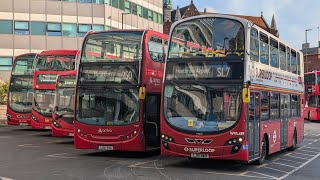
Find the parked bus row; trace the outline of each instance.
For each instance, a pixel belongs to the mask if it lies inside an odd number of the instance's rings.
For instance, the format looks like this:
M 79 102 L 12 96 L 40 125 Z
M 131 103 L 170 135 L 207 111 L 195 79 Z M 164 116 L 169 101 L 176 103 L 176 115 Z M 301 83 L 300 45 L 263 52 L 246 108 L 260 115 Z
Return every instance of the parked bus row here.
M 25 115 L 25 119 L 31 119 L 32 128 L 52 129 L 52 136 L 74 136 L 75 147 L 79 149 L 113 150 L 124 151 L 147 151 L 160 149 L 163 156 L 181 156 L 195 158 L 227 159 L 262 164 L 268 155 L 288 148 L 294 150 L 297 144 L 302 142 L 304 134 L 303 110 L 305 101 L 303 80 L 304 78 L 302 53 L 286 44 L 276 37 L 249 21 L 241 18 L 224 15 L 204 15 L 185 19 L 172 25 L 170 36 L 150 30 L 116 30 L 96 32 L 89 32 L 84 39 L 81 52 L 73 51 L 63 51 L 63 55 L 53 51 L 46 51 L 37 55 L 31 54 L 28 62 L 34 66 L 33 80 L 33 89 L 30 88 L 30 80 L 26 82 L 15 75 L 20 57 L 16 57 L 11 80 L 8 107 L 8 124 L 30 124 L 28 120 L 20 122 L 13 113 L 13 106 L 21 111 L 14 111 Z M 21 93 L 22 101 L 12 95 Z M 33 79 L 30 73 L 25 73 L 25 78 Z M 23 109 L 19 102 L 29 102 Z M 28 72 L 33 70 L 22 70 L 19 72 Z

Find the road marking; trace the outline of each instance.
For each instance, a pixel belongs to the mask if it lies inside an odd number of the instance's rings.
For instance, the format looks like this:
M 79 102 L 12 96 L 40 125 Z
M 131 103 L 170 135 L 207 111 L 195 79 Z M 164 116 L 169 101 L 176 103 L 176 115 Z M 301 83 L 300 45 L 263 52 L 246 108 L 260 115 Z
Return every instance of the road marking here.
M 32 144 L 20 144 L 22 145 L 18 145 L 16 146 L 23 147 L 38 147 L 40 146 L 36 146 Z
M 247 171 L 253 173 L 264 176 L 269 177 L 271 179 L 277 179 L 277 177 L 265 174 L 253 171 Z
M 295 166 L 293 166 L 281 163 L 273 162 L 271 163 L 275 164 L 280 165 L 288 167 L 295 168 Z
M 302 168 L 312 161 L 320 156 L 320 153 L 317 154 L 317 155 L 310 159 L 309 160 L 298 167 L 297 167 L 285 175 L 279 178 L 279 180 L 281 180 L 289 176 L 298 170 Z
M 304 146 L 303 148 L 311 149 L 316 150 L 320 150 L 320 147 L 308 147 Z
M 320 152 L 310 151 L 302 149 L 299 149 L 299 151 L 307 152 L 311 153 L 315 153 L 316 154 Z
M 248 177 L 262 179 L 276 179 L 276 177 L 272 177 L 271 175 L 271 177 L 267 175 L 265 175 L 266 177 L 257 176 L 251 175 L 247 175 L 248 172 L 249 174 L 249 172 L 258 174 L 258 173 L 251 171 L 246 171 L 238 174 L 230 173 L 211 172 L 205 172 L 203 173 L 212 174 L 220 175 L 233 176 Z
M 278 160 L 283 160 L 289 162 L 295 163 L 299 163 L 302 164 L 303 162 L 294 161 L 292 160 L 284 159 L 280 158 L 282 159 L 279 158 Z
M 263 167 L 261 168 L 265 168 L 276 171 L 283 173 L 289 173 L 286 171 L 284 171 L 277 169 L 269 167 Z
M 153 169 L 163 169 L 165 168 L 160 168 L 152 166 L 140 166 L 148 163 L 151 163 L 156 161 L 158 160 L 152 160 L 150 161 L 146 161 L 133 164 L 128 166 L 130 168 L 138 168 Z
M 13 180 L 15 179 L 5 177 L 1 177 L 0 175 L 0 180 Z
M 292 155 L 296 154 L 300 155 L 309 156 L 313 157 L 315 155 L 301 153 L 297 152 L 293 152 L 295 153 Z
M 304 158 L 290 155 L 289 156 L 293 158 L 305 160 L 309 160 L 309 158 Z
M 64 156 L 68 154 L 66 153 L 60 153 L 56 154 L 47 155 L 48 157 L 59 158 L 63 158 L 72 159 L 77 158 L 79 157 L 66 156 Z

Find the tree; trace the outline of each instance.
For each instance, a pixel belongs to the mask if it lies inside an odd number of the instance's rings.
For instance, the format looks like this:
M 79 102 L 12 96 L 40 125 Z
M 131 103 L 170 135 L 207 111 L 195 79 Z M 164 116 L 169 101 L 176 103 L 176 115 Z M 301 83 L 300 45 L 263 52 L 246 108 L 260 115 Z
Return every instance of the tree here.
M 0 105 L 5 105 L 7 102 L 7 100 L 8 96 L 7 98 L 9 86 L 9 82 L 4 82 L 0 80 Z

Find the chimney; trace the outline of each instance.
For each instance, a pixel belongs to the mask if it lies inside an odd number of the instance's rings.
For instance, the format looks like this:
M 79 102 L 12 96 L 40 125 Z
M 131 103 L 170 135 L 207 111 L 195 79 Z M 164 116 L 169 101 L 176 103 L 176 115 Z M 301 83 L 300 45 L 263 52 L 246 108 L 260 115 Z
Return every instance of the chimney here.
M 303 43 L 302 45 L 302 49 L 305 49 L 310 48 L 310 43 Z M 319 44 L 320 46 L 320 41 Z

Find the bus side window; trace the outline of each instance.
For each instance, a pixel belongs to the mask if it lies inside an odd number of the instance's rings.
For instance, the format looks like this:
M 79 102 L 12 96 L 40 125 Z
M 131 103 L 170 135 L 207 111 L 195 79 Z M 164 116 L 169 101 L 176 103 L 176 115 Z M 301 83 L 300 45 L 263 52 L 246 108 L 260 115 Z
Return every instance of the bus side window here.
M 256 29 L 252 28 L 251 30 L 250 47 L 250 52 L 251 60 L 256 61 L 258 62 L 259 60 L 259 42 L 258 31 Z
M 263 91 L 261 93 L 261 120 L 269 120 L 270 118 L 270 107 L 269 92 Z
M 290 54 L 290 49 L 291 48 L 287 47 L 287 71 L 290 72 L 291 72 L 291 64 L 290 61 L 291 63 L 290 56 L 291 52 Z
M 278 41 L 275 40 L 271 38 L 270 41 L 270 57 L 271 61 L 270 64 L 273 68 L 274 67 L 278 68 L 279 66 L 279 56 L 278 45 Z
M 281 70 L 285 70 L 287 69 L 286 54 L 286 47 L 282 44 L 280 42 L 279 50 L 280 52 L 279 54 L 280 58 L 279 56 L 280 60 L 280 68 Z
M 151 37 L 148 43 L 148 47 L 150 56 L 153 61 L 162 62 L 163 62 L 164 58 L 163 56 L 164 52 L 162 44 L 162 39 L 157 38 L 153 37 Z
M 269 65 L 269 40 L 268 36 L 262 33 L 260 33 L 260 61 L 262 64 L 266 64 Z
M 300 75 L 301 75 L 301 69 L 300 64 L 301 66 L 300 57 L 300 53 L 297 53 L 297 74 Z
M 295 74 L 297 74 L 297 62 L 296 55 L 296 51 L 292 50 L 291 50 L 291 72 Z

